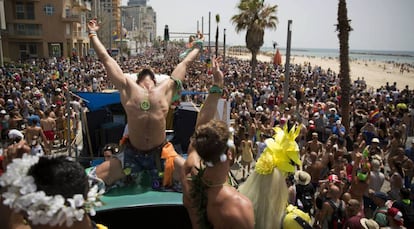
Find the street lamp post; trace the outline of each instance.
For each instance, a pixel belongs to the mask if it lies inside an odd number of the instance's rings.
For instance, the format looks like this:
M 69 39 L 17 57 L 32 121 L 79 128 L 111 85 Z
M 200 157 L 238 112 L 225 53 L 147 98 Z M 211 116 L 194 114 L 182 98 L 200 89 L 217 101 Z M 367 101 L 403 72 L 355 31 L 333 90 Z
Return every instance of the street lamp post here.
M 120 37 L 120 59 L 122 63 L 123 61 L 123 50 L 122 52 L 123 46 L 122 48 L 123 42 L 123 20 L 124 22 L 123 17 L 124 19 L 122 7 L 120 7 L 121 19 Z
M 0 0 L 0 66 L 3 66 L 4 64 L 3 48 L 2 41 L 2 31 L 6 29 L 5 14 L 4 5 L 4 1 L 2 0 Z
M 208 57 L 210 60 L 211 56 L 211 41 L 210 36 L 211 38 L 210 34 L 211 36 L 211 12 L 209 12 L 209 24 L 208 29 L 209 33 L 208 48 Z
M 109 48 L 110 52 L 109 50 L 111 57 L 112 55 L 112 23 L 113 15 L 113 11 L 112 2 L 111 4 L 110 14 L 109 27 Z
M 291 36 L 292 29 L 291 28 L 292 20 L 288 20 L 288 28 L 287 41 L 286 54 L 285 73 L 284 92 L 284 102 L 287 102 L 289 90 L 289 85 L 290 75 L 289 77 L 290 71 L 290 62 Z
M 226 57 L 226 28 L 224 28 L 223 37 L 224 35 L 223 40 L 223 60 L 224 66 L 226 65 L 226 61 L 225 63 Z

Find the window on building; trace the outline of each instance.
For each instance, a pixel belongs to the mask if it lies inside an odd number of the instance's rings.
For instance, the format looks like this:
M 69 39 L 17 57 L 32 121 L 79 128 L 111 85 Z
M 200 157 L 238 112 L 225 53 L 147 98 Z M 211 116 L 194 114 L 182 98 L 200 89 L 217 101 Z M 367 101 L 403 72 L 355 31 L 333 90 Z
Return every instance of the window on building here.
M 34 7 L 34 3 L 26 3 L 26 8 L 27 18 L 25 19 L 35 19 L 35 15 L 34 11 L 35 13 Z
M 38 56 L 37 48 L 37 44 L 35 43 L 30 43 L 28 44 L 29 50 L 29 54 L 32 56 Z
M 71 12 L 70 8 L 66 8 L 65 11 L 66 18 L 70 18 L 71 16 Z
M 51 16 L 53 15 L 55 10 L 53 5 L 49 4 L 46 4 L 44 7 L 44 11 L 46 15 Z
M 16 3 L 16 18 L 19 19 L 24 19 L 24 4 L 22 3 Z
M 41 34 L 41 25 L 39 24 L 26 24 L 26 33 L 27 35 L 31 35 L 34 36 L 32 35 L 40 36 Z
M 16 31 L 17 35 L 24 35 L 25 33 L 25 24 L 16 24 Z
M 38 57 L 38 44 L 36 43 L 24 43 L 24 42 L 18 44 L 19 48 L 19 56 L 21 59 L 34 58 Z
M 70 24 L 66 24 L 66 35 L 70 35 L 71 33 L 71 25 Z
M 41 36 L 42 34 L 42 28 L 40 24 L 27 24 L 17 23 L 19 24 L 15 24 L 16 32 L 17 35 L 26 36 Z
M 16 14 L 16 18 L 19 19 L 35 19 L 34 3 L 32 2 L 24 2 L 18 1 L 20 2 L 16 2 L 15 6 Z
M 25 43 L 20 43 L 19 48 L 20 51 L 26 51 L 26 47 L 27 48 Z

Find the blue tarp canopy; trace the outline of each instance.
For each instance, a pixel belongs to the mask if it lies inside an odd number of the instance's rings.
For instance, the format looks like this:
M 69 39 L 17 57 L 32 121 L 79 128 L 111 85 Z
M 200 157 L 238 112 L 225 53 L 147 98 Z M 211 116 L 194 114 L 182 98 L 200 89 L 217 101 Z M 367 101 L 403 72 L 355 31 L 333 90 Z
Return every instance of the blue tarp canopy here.
M 86 104 L 86 105 L 90 111 L 95 111 L 109 105 L 120 103 L 120 96 L 119 92 L 102 93 L 88 92 L 76 92 L 75 94 L 85 100 Z
M 113 92 L 76 92 L 75 94 L 84 100 L 85 100 L 86 104 L 86 105 L 90 111 L 95 111 L 100 109 L 106 106 L 120 103 L 120 93 L 117 91 Z M 208 94 L 205 92 L 183 91 L 182 90 L 181 95 L 187 95 L 204 94 Z

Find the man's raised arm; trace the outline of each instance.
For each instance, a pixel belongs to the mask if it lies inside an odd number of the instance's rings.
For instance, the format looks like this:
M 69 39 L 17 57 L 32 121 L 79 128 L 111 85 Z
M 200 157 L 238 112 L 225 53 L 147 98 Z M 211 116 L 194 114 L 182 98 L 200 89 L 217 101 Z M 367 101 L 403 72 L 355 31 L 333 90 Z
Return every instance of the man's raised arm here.
M 106 49 L 99 39 L 97 35 L 97 31 L 99 30 L 99 26 L 97 20 L 98 19 L 93 19 L 88 22 L 89 35 L 88 35 L 96 53 L 100 60 L 104 64 L 107 75 L 115 86 L 119 90 L 123 89 L 127 83 L 127 78 L 123 74 L 122 70 L 118 64 L 108 53 Z
M 217 111 L 217 108 L 218 102 L 222 95 L 224 82 L 224 78 L 223 73 L 220 69 L 220 63 L 222 59 L 220 58 L 213 58 L 213 86 L 209 89 L 209 94 L 201 109 L 197 118 L 196 124 L 195 128 L 208 122 L 213 119 Z
M 209 92 L 209 94 L 200 111 L 198 115 L 196 124 L 195 128 L 196 130 L 199 126 L 207 123 L 214 118 L 217 108 L 218 101 L 222 94 L 222 88 L 224 83 L 224 79 L 223 74 L 220 70 L 219 65 L 221 58 L 213 58 L 213 78 L 214 80 L 213 85 Z M 189 182 L 187 178 L 197 173 L 198 172 L 196 168 L 199 168 L 201 160 L 196 150 L 190 145 L 188 151 L 188 156 L 184 164 L 182 171 L 183 181 L 182 179 L 183 191 L 183 203 L 187 210 L 194 229 L 199 228 L 198 221 L 198 215 L 197 210 L 194 206 L 190 197 L 190 186 Z

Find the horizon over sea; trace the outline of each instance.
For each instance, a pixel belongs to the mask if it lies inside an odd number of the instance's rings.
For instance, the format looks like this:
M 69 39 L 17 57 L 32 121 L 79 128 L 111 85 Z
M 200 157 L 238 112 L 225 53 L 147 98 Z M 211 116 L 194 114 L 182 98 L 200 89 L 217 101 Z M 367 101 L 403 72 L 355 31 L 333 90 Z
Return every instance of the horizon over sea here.
M 349 49 L 349 55 L 350 59 L 356 60 L 377 61 L 381 62 L 385 62 L 406 63 L 414 65 L 414 51 L 400 51 L 378 50 L 362 50 L 354 49 L 356 50 Z M 290 56 L 301 56 L 320 57 L 324 57 L 339 58 L 339 49 L 317 48 L 291 48 Z M 263 52 L 275 52 L 275 49 L 272 47 L 262 47 L 261 50 Z M 283 56 L 286 54 L 286 48 L 282 47 L 277 47 Z

